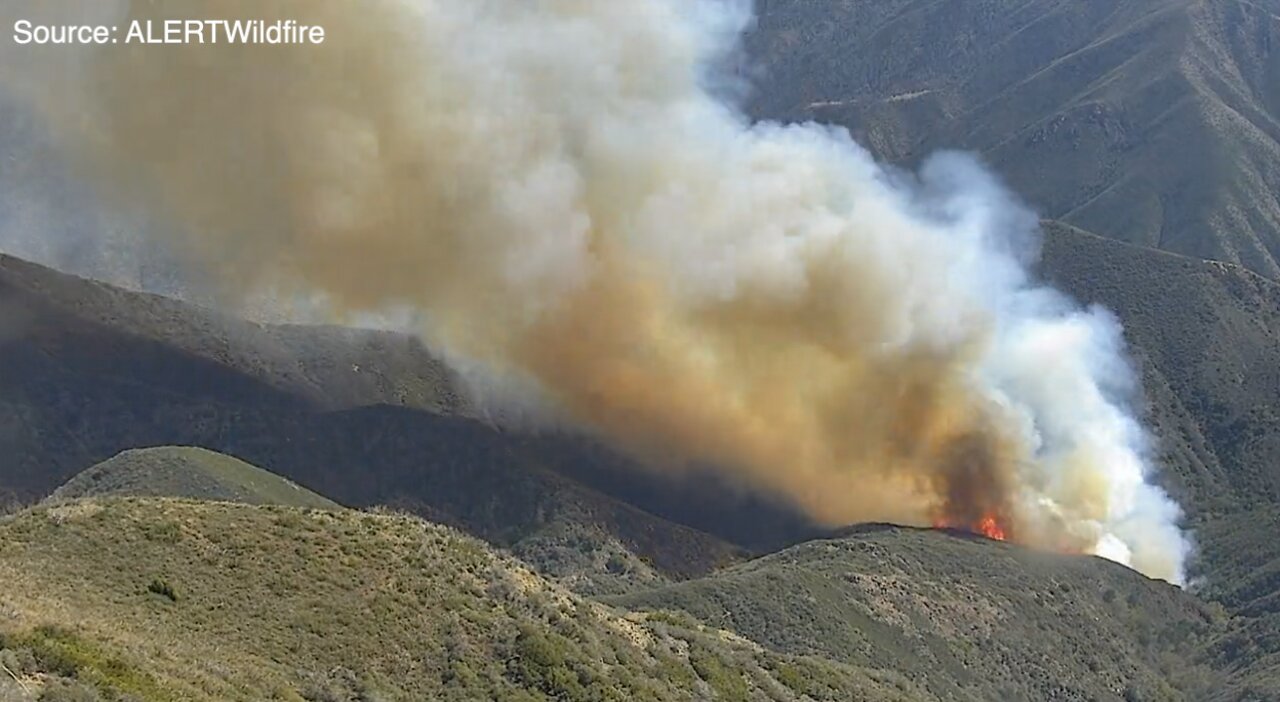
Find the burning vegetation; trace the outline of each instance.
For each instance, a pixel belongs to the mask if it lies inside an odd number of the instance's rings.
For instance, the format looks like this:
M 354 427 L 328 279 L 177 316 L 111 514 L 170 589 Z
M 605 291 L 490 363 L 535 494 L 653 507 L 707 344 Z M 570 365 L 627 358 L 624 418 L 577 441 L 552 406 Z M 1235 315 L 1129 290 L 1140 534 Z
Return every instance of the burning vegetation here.
M 933 523 L 933 528 L 963 531 L 983 536 L 996 541 L 1012 541 L 1010 528 L 1007 522 L 994 514 L 983 515 L 973 523 L 957 523 L 942 519 L 936 519 Z

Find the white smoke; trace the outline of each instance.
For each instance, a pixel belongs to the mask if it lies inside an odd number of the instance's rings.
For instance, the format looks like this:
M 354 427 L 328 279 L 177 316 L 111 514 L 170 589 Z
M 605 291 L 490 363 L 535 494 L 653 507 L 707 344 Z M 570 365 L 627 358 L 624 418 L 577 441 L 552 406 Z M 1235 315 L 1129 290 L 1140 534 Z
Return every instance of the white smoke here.
M 1123 402 L 1133 383 L 1116 320 L 1101 309 L 1083 310 L 1029 279 L 1026 268 L 1036 244 L 1036 219 L 970 157 L 942 153 L 914 176 L 884 170 L 842 128 L 752 122 L 721 98 L 732 81 L 716 74 L 751 16 L 748 3 L 722 0 L 422 0 L 418 2 L 192 2 L 135 4 L 130 19 L 249 16 L 323 24 L 329 37 L 322 46 L 105 47 L 89 61 L 88 78 L 50 76 L 39 98 L 106 198 L 167 218 L 169 236 L 232 289 L 316 289 L 348 310 L 417 309 L 427 339 L 493 374 L 536 384 L 563 412 L 663 467 L 693 461 L 721 466 L 757 488 L 777 492 L 826 523 L 876 519 L 969 526 L 996 517 L 1022 542 L 1105 555 L 1154 576 L 1181 583 L 1188 550 L 1175 504 L 1153 483 L 1146 436 Z

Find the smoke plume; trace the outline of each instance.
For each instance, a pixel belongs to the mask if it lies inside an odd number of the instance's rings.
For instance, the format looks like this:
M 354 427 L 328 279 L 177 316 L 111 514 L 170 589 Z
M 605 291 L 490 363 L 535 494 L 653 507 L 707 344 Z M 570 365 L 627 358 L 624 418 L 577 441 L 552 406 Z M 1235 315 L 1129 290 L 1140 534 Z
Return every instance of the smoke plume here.
M 228 290 L 315 289 L 348 311 L 414 308 L 428 341 L 501 377 L 536 384 L 558 410 L 658 467 L 713 466 L 792 502 L 825 524 L 875 520 L 968 527 L 993 519 L 1019 542 L 1107 556 L 1153 576 L 1180 582 L 1188 549 L 1175 504 L 1152 483 L 1147 438 L 1122 401 L 1133 391 L 1117 322 L 1104 310 L 1079 308 L 1026 273 L 1036 242 L 1037 219 L 967 156 L 940 153 L 911 175 L 882 168 L 840 128 L 751 122 L 724 99 L 726 79 L 718 73 L 751 17 L 748 4 L 727 0 L 442 0 L 209 2 L 135 2 L 120 20 L 287 18 L 327 28 L 323 45 L 109 45 L 92 50 L 77 67 L 20 88 L 44 106 L 56 132 L 106 202 L 145 214 L 175 250 L 185 251 Z

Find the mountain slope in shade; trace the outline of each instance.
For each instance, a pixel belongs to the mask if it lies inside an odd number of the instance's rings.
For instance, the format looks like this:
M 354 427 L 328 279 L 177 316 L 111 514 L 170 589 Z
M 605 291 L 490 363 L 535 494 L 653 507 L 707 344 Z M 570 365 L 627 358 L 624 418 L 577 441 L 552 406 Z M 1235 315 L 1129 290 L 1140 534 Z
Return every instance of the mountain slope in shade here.
M 881 157 L 910 165 L 937 149 L 977 150 L 1010 185 L 1045 215 L 1108 237 L 1199 257 L 1236 263 L 1273 278 L 1280 273 L 1280 1 L 1104 0 L 1093 2 L 982 0 L 898 0 L 871 3 L 768 0 L 761 2 L 758 26 L 748 40 L 756 87 L 750 107 L 757 116 L 841 124 Z
M 445 374 L 434 358 L 385 350 L 408 339 L 330 328 L 260 326 L 223 317 L 184 303 L 86 281 L 8 257 L 0 259 L 0 406 L 0 489 L 25 502 L 37 501 L 87 467 L 135 447 L 167 445 L 198 446 L 222 452 L 274 472 L 341 503 L 358 507 L 391 502 L 513 548 L 547 571 L 586 591 L 608 591 L 702 573 L 741 557 L 742 547 L 645 511 L 583 482 L 589 477 L 635 493 L 648 489 L 643 504 L 679 506 L 682 500 L 663 498 L 681 489 L 652 481 L 618 454 L 581 438 L 529 436 L 505 432 L 467 415 L 464 407 L 430 404 L 431 397 L 457 397 L 451 385 L 434 383 Z M 744 535 L 771 523 L 766 515 L 741 516 L 736 499 L 720 491 L 703 500 L 688 499 L 680 510 Z M 347 359 L 384 384 L 343 385 L 352 368 L 334 364 L 314 367 L 277 347 L 281 333 L 311 340 L 301 358 Z M 386 391 L 405 386 L 423 388 L 400 405 L 357 406 L 368 400 L 389 400 Z M 789 529 L 772 531 L 774 539 L 802 533 L 803 521 L 790 516 Z
M 104 328 L 125 331 L 134 343 L 158 342 L 193 360 L 231 368 L 247 378 L 321 408 L 331 409 L 372 404 L 394 404 L 449 413 L 463 413 L 467 409 L 453 374 L 415 338 L 402 334 L 328 326 L 271 325 L 255 323 L 167 297 L 124 289 L 71 275 L 56 273 L 48 268 L 0 253 L 0 345 L 10 338 L 58 344 L 57 335 L 73 324 L 87 329 Z M 88 352 L 89 348 L 68 350 Z

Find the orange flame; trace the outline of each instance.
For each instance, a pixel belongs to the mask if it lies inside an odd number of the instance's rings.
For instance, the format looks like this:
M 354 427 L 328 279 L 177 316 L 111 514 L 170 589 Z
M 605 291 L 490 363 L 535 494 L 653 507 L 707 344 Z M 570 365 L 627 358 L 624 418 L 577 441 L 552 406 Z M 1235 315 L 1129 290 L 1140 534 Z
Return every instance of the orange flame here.
M 997 515 L 989 513 L 983 516 L 973 523 L 969 524 L 960 524 L 944 518 L 934 520 L 933 527 L 939 529 L 958 529 L 980 535 L 992 540 L 1005 541 L 1009 540 L 1009 532 L 1007 527 Z
M 1001 541 L 1005 541 L 1007 537 L 1006 531 L 994 515 L 985 515 L 977 524 L 975 528 L 976 532 L 991 539 Z

